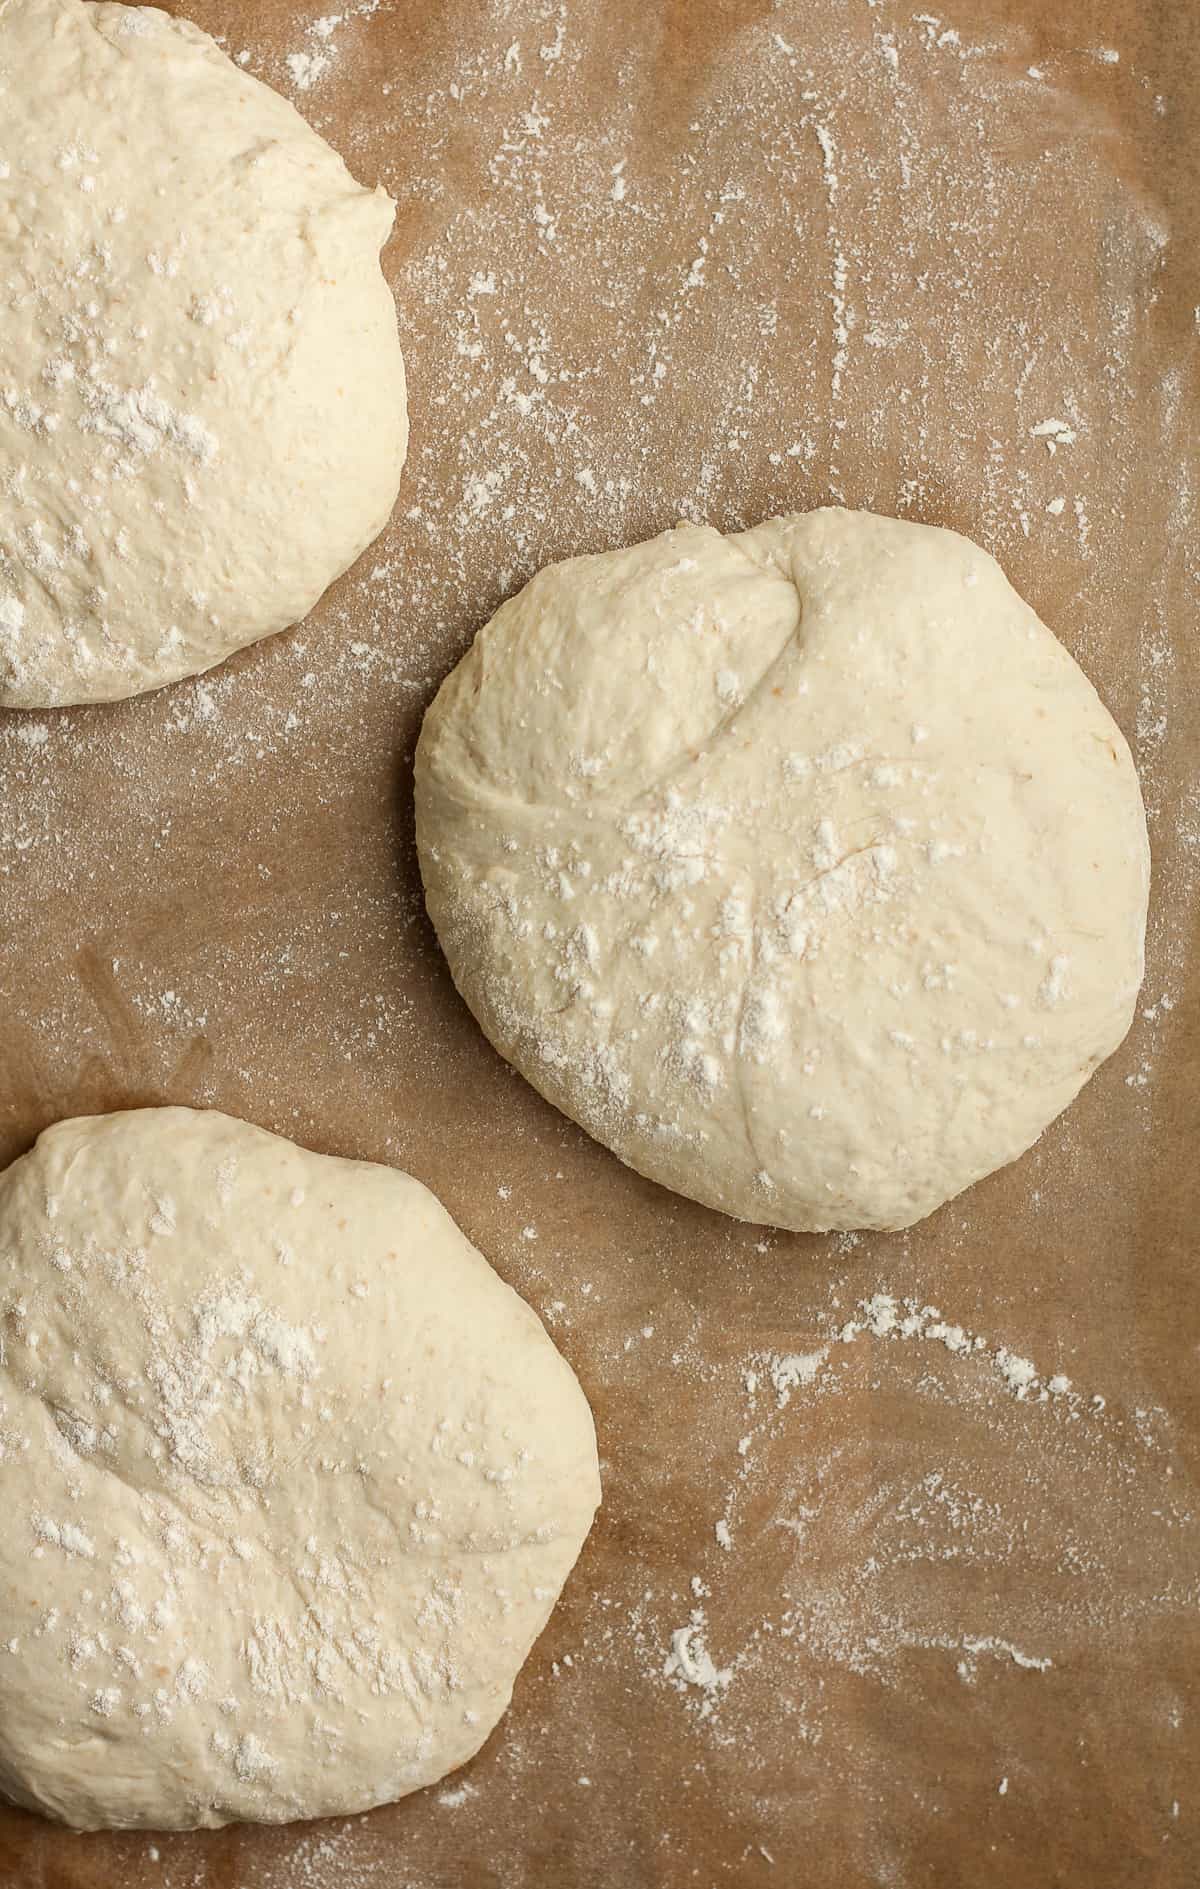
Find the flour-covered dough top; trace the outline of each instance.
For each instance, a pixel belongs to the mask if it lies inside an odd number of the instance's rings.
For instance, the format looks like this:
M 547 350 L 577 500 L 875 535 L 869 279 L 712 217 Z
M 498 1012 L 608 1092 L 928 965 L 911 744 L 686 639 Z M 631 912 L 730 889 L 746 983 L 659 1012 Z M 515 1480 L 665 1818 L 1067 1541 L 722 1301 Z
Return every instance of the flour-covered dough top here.
M 239 69 L 198 27 L 154 9 L 66 0 L 0 0 L 0 706 L 41 706 L 124 697 L 208 668 L 239 648 L 299 620 L 385 524 L 396 494 L 407 439 L 404 382 L 394 308 L 377 259 L 393 217 L 385 192 L 365 190 L 287 101 Z
M 1127 1031 L 1142 973 L 1149 856 L 1140 794 L 1127 745 L 1081 670 L 981 549 L 953 532 L 834 509 L 777 519 L 732 537 L 685 525 L 637 547 L 549 566 L 501 609 L 439 692 L 422 728 L 417 771 L 418 836 L 429 908 L 457 985 L 493 1043 L 549 1098 L 643 1174 L 738 1217 L 800 1229 L 904 1227 L 1026 1149 Z
M 0 1794 L 79 1826 L 183 1826 L 359 1812 L 436 1780 L 474 1754 L 492 1729 L 586 1535 L 600 1494 L 594 1434 L 583 1392 L 533 1313 L 503 1284 L 421 1184 L 389 1168 L 325 1157 L 223 1115 L 171 1107 L 61 1122 L 0 1178 Z

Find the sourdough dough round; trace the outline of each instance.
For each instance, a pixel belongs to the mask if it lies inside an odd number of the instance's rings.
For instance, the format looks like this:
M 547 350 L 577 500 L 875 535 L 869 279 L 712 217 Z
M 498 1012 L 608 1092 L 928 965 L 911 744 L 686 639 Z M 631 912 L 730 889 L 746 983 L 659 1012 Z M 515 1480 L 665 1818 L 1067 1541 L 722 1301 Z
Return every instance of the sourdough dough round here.
M 735 537 L 688 525 L 631 549 L 549 566 L 499 611 L 443 686 L 424 723 L 417 758 L 418 839 L 429 909 L 458 987 L 493 1043 L 542 1093 L 643 1174 L 739 1218 L 810 1230 L 904 1227 L 1026 1149 L 1127 1031 L 1142 971 L 1149 856 L 1139 788 L 1125 741 L 1080 670 L 983 551 L 957 534 L 866 514 L 831 510 L 773 520 Z
M 577 1557 L 600 1496 L 594 1430 L 582 1390 L 533 1313 L 500 1281 L 423 1185 L 393 1169 L 321 1156 L 222 1114 L 171 1107 L 61 1122 L 0 1177 L 0 1794 L 79 1827 L 180 1827 L 360 1812 L 437 1780 L 476 1753 L 508 1704 L 513 1681 Z
M 153 9 L 65 0 L 6 0 L 0 7 L 0 706 L 25 707 L 118 699 L 209 668 L 237 649 L 297 621 L 384 526 L 396 495 L 407 438 L 404 379 L 394 308 L 377 259 L 393 218 L 386 193 L 360 188 L 338 157 L 283 98 L 238 69 L 198 27 Z

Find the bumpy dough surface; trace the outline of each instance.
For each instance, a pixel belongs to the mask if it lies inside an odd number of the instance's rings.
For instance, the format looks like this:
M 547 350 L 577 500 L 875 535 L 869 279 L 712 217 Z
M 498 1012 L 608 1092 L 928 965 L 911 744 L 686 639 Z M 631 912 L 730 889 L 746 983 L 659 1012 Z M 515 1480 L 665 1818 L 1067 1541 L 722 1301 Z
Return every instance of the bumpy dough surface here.
M 417 758 L 418 841 L 429 909 L 457 986 L 494 1045 L 550 1100 L 642 1174 L 739 1218 L 809 1229 L 903 1228 L 1028 1147 L 1126 1033 L 1142 974 L 1149 857 L 1140 793 L 1127 745 L 1084 674 L 982 550 L 955 533 L 866 514 L 827 510 L 773 520 L 734 537 L 687 525 L 634 548 L 549 566 L 500 610 L 441 689 L 424 723 Z
M 321 1156 L 219 1113 L 170 1108 L 63 1121 L 0 1179 L 0 1794 L 80 1827 L 184 1827 L 355 1813 L 433 1782 L 474 1755 L 507 1706 L 513 1681 L 576 1559 L 600 1496 L 591 1414 L 577 1382 L 531 1310 L 496 1276 L 423 1185 L 393 1169 Z
M 365 190 L 287 101 L 242 71 L 196 26 L 153 9 L 67 0 L 0 0 L 0 707 L 44 706 L 121 698 L 209 668 L 237 649 L 299 620 L 384 526 L 395 498 L 407 440 L 404 376 L 394 308 L 377 260 L 394 214 L 385 192 Z

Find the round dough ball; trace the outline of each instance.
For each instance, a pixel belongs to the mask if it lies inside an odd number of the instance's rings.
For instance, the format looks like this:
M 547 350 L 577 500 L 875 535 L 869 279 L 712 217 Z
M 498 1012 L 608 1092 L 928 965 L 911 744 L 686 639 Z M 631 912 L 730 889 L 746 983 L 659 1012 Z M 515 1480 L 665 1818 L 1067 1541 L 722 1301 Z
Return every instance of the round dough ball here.
M 432 1783 L 473 1756 L 493 1728 L 587 1534 L 600 1494 L 594 1432 L 582 1390 L 533 1313 L 500 1281 L 423 1185 L 389 1168 L 321 1156 L 222 1114 L 167 1107 L 62 1122 L 0 1177 L 0 1447 L 5 1505 L 0 1541 L 0 1794 L 78 1827 L 187 1827 L 356 1813 Z
M 198 27 L 154 9 L 64 0 L 7 0 L 0 8 L 0 706 L 36 707 L 122 698 L 207 669 L 238 649 L 298 621 L 385 525 L 397 492 L 407 439 L 404 376 L 393 303 L 377 260 L 394 215 L 385 192 L 360 188 L 338 157 L 283 98 L 238 69 Z
M 982 550 L 951 531 L 834 509 L 773 520 L 734 537 L 687 525 L 633 548 L 547 567 L 486 626 L 427 714 L 417 754 L 418 837 L 428 906 L 457 986 L 492 1042 L 543 1094 L 642 1174 L 739 1218 L 804 1230 L 905 1227 L 1028 1147 L 1126 1033 L 1142 973 L 1149 856 L 1139 788 L 1126 743 L 1083 674 Z

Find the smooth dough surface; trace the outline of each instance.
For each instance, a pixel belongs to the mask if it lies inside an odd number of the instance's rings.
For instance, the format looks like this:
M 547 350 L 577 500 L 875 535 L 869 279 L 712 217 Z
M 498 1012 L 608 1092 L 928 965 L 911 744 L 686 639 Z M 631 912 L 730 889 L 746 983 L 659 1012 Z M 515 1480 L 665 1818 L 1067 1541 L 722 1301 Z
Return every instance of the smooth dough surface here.
M 207 669 L 238 649 L 299 620 L 384 526 L 396 495 L 407 442 L 404 377 L 394 306 L 377 259 L 394 214 L 385 192 L 359 187 L 340 159 L 283 98 L 239 69 L 200 28 L 155 9 L 67 0 L 0 0 L 0 707 L 45 706 L 122 698 Z
M 494 1045 L 549 1099 L 642 1174 L 739 1218 L 807 1230 L 905 1227 L 1028 1147 L 1127 1032 L 1142 974 L 1149 852 L 1138 784 L 1126 743 L 1079 667 L 981 549 L 953 532 L 832 508 L 770 521 L 733 537 L 685 525 L 643 545 L 547 567 L 499 611 L 443 686 L 425 720 L 417 756 L 418 841 L 429 909 L 457 986 Z
M 63 1121 L 0 1179 L 0 1794 L 80 1827 L 181 1827 L 352 1814 L 434 1782 L 476 1752 L 507 1706 L 513 1681 L 576 1559 L 600 1496 L 591 1414 L 576 1379 L 535 1316 L 494 1273 L 423 1185 L 390 1168 L 324 1157 L 222 1114 L 169 1108 Z

